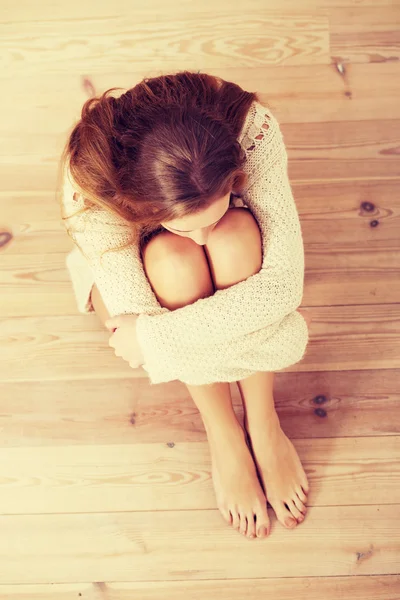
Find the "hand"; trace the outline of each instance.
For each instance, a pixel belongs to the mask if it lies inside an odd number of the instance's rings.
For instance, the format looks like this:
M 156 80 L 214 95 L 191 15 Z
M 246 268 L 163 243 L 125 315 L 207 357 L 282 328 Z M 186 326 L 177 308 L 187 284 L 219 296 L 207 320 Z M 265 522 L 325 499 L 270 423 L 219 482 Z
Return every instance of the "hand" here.
M 109 346 L 114 348 L 116 356 L 119 356 L 126 360 L 132 368 L 136 368 L 140 366 L 145 362 L 137 339 L 136 326 L 136 321 L 139 315 L 128 314 L 130 315 L 120 315 L 107 320 L 105 324 L 108 330 L 114 332 L 109 339 Z

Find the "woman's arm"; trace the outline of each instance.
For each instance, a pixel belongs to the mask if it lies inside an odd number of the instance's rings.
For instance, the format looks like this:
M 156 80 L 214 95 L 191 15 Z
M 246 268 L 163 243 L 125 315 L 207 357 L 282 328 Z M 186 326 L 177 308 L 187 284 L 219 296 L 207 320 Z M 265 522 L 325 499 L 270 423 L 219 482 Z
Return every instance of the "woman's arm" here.
M 148 371 L 151 381 L 155 383 L 177 379 L 184 381 L 188 373 L 193 372 L 192 381 L 211 381 L 214 373 L 216 380 L 233 380 L 239 364 L 245 365 L 256 343 L 260 348 L 268 338 L 276 336 L 279 326 L 293 327 L 294 321 L 304 329 L 305 321 L 298 313 L 290 314 L 300 305 L 303 291 L 304 265 L 303 244 L 299 219 L 287 175 L 287 156 L 279 127 L 272 115 L 266 113 L 265 121 L 261 120 L 259 134 L 254 141 L 254 150 L 249 153 L 246 165 L 249 175 L 249 186 L 243 198 L 258 221 L 262 237 L 263 261 L 260 272 L 237 284 L 187 306 L 171 311 L 160 305 L 146 277 L 138 248 L 133 244 L 121 251 L 106 253 L 100 261 L 103 250 L 125 244 L 130 238 L 129 226 L 118 217 L 97 210 L 71 220 L 71 226 L 75 227 L 74 239 L 82 249 L 93 271 L 97 286 L 111 317 L 120 314 L 139 314 L 137 322 L 137 335 L 145 360 L 143 367 Z M 63 193 L 69 213 L 81 207 L 72 202 L 73 189 L 67 182 Z M 242 368 L 243 377 L 250 375 L 248 369 Z
M 81 250 L 92 270 L 98 290 L 111 317 L 123 314 L 136 314 L 145 313 L 149 315 L 163 314 L 170 311 L 160 305 L 145 274 L 138 246 L 133 244 L 115 252 L 104 251 L 125 245 L 133 238 L 130 226 L 120 217 L 102 210 L 90 210 L 77 216 L 72 216 L 78 211 L 84 207 L 83 198 L 75 190 L 73 181 L 68 169 L 65 170 L 62 193 L 63 215 L 73 217 L 64 221 L 64 226 L 68 229 L 73 240 Z
M 300 306 L 303 294 L 304 272 L 304 250 L 301 228 L 287 173 L 287 154 L 279 126 L 271 114 L 264 122 L 269 127 L 260 129 L 265 135 L 255 143 L 254 153 L 249 155 L 246 168 L 249 173 L 249 186 L 243 198 L 258 222 L 262 236 L 263 258 L 261 270 L 244 281 L 223 290 L 217 290 L 213 296 L 201 299 L 189 305 L 159 316 L 140 315 L 137 324 L 138 338 L 148 365 L 155 361 L 167 360 L 166 356 L 162 359 L 162 349 L 174 348 L 184 357 L 194 349 L 193 362 L 200 348 L 205 350 L 205 355 L 212 355 L 214 345 L 235 345 L 245 336 L 264 328 L 269 328 L 271 336 L 281 321 Z

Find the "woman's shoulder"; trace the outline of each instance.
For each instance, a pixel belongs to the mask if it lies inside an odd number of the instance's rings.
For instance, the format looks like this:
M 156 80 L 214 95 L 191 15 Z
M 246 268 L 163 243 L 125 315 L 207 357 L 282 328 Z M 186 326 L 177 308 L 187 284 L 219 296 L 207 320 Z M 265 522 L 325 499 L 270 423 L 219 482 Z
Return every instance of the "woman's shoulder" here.
M 247 153 L 251 153 L 255 148 L 260 146 L 261 140 L 263 147 L 274 144 L 280 134 L 280 130 L 278 122 L 270 108 L 260 101 L 254 100 L 250 106 L 240 134 L 238 139 L 244 149 Z
M 239 141 L 246 154 L 246 170 L 256 176 L 263 174 L 268 165 L 276 164 L 281 158 L 285 159 L 287 156 L 284 142 L 281 130 L 277 120 L 269 107 L 258 101 L 254 101 L 250 107 Z

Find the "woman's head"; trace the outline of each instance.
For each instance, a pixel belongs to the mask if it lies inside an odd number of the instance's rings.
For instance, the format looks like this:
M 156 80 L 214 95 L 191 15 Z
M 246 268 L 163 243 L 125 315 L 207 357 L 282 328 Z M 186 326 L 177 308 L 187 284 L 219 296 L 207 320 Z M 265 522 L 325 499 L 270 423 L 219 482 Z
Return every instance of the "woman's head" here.
M 116 213 L 132 224 L 132 232 L 145 236 L 162 227 L 180 235 L 191 237 L 198 243 L 204 243 L 208 234 L 228 209 L 231 192 L 239 196 L 247 183 L 247 176 L 243 169 L 246 156 L 237 139 L 250 106 L 257 95 L 243 90 L 237 85 L 209 75 L 185 71 L 172 75 L 167 75 L 144 80 L 117 98 L 110 95 L 114 88 L 86 101 L 82 109 L 81 118 L 72 130 L 62 156 L 62 168 L 67 161 L 74 182 L 85 198 L 88 210 L 98 207 Z
M 196 213 L 180 218 L 160 223 L 164 228 L 178 236 L 190 238 L 200 245 L 205 245 L 212 230 L 216 227 L 230 207 L 231 193 L 229 191 L 226 195 L 211 202 L 207 207 Z

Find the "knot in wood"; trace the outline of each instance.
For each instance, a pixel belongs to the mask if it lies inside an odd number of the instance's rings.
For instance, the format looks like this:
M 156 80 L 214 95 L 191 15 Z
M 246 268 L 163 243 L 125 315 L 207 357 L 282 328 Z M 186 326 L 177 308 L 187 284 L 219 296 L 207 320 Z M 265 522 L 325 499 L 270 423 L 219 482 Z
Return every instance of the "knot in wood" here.
M 367 202 L 363 202 L 361 206 L 363 210 L 364 210 L 367 212 L 373 212 L 371 211 L 375 210 L 375 206 L 373 203 L 366 201 Z

